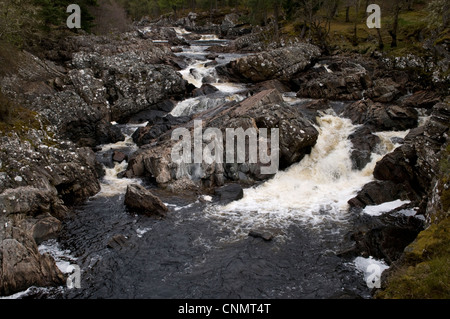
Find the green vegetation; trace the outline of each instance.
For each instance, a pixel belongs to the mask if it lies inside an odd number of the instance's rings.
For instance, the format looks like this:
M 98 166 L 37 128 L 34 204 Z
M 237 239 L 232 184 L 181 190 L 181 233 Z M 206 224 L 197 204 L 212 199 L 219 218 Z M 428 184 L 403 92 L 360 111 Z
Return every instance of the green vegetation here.
M 446 299 L 450 298 L 450 248 L 449 244 L 450 238 L 450 218 L 448 217 L 438 223 L 432 225 L 420 233 L 415 241 L 405 249 L 405 254 L 406 264 L 397 269 L 394 274 L 389 277 L 387 289 L 378 292 L 375 298 L 396 299 Z
M 399 267 L 389 276 L 387 283 L 387 288 L 378 292 L 375 297 L 377 298 L 412 299 L 450 299 L 450 189 L 443 186 L 449 185 L 450 179 L 450 143 L 442 152 L 441 154 L 438 190 L 440 195 L 440 205 L 435 203 L 436 211 L 431 218 L 432 224 L 418 235 L 417 239 L 406 248 Z

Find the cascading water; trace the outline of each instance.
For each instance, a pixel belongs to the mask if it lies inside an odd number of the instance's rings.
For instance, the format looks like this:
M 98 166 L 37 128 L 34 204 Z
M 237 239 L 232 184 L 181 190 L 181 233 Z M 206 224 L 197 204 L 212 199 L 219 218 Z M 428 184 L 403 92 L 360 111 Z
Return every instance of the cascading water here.
M 369 298 L 369 291 L 361 275 L 354 270 L 367 264 L 368 260 L 359 259 L 349 265 L 335 255 L 350 227 L 347 222 L 347 201 L 366 183 L 372 179 L 372 171 L 377 160 L 395 148 L 392 137 L 404 137 L 406 132 L 377 133 L 382 141 L 371 162 L 361 171 L 352 170 L 350 155 L 352 146 L 347 137 L 357 128 L 350 121 L 339 117 L 330 110 L 316 121 L 320 136 L 310 154 L 285 171 L 280 171 L 270 180 L 257 187 L 246 189 L 244 199 L 219 207 L 209 197 L 194 198 L 180 194 L 160 198 L 170 207 L 165 219 L 156 219 L 129 213 L 123 202 L 126 186 L 142 180 L 122 178 L 117 176 L 126 166 L 126 161 L 107 165 L 101 184 L 101 192 L 76 209 L 75 215 L 64 222 L 64 230 L 56 249 L 69 254 L 65 260 L 81 267 L 81 289 L 58 288 L 53 290 L 28 291 L 18 297 L 26 295 L 48 298 L 327 298 L 349 293 Z M 181 54 L 192 60 L 190 66 L 181 72 L 188 81 L 199 87 L 204 77 L 214 73 L 214 66 L 204 67 L 207 40 L 219 41 L 214 38 L 205 36 Z M 120 127 L 127 137 L 123 142 L 103 146 L 96 156 L 109 158 L 115 149 L 131 155 L 137 148 L 130 136 L 139 125 L 126 124 Z M 238 95 L 245 85 L 223 83 L 211 83 L 219 89 L 218 96 L 226 100 Z M 181 101 L 171 114 L 195 113 L 205 108 L 191 107 L 197 100 Z M 276 236 L 269 242 L 247 236 L 250 230 L 271 230 Z M 124 247 L 110 248 L 107 243 L 117 234 L 125 238 Z M 225 63 L 237 56 L 226 55 L 219 63 Z M 42 250 L 50 250 L 54 242 L 41 245 Z M 300 102 L 293 96 L 286 95 L 290 103 Z M 177 33 L 181 37 L 186 32 L 178 28 Z M 216 94 L 205 98 L 218 98 Z M 201 74 L 193 79 L 193 74 Z
M 207 210 L 211 218 L 220 222 L 223 227 L 232 228 L 238 239 L 247 235 L 250 229 L 278 229 L 283 231 L 293 224 L 303 223 L 313 227 L 321 227 L 326 219 L 336 222 L 345 222 L 348 211 L 348 200 L 355 196 L 358 190 L 373 179 L 372 175 L 376 162 L 384 155 L 395 147 L 391 141 L 392 136 L 404 136 L 405 132 L 394 132 L 378 133 L 382 138 L 379 154 L 373 154 L 371 162 L 361 171 L 352 169 L 351 153 L 352 145 L 348 137 L 357 127 L 348 119 L 340 118 L 330 110 L 330 114 L 323 115 L 317 119 L 319 135 L 317 142 L 310 154 L 305 156 L 302 161 L 283 171 L 278 172 L 272 179 L 257 187 L 245 189 L 243 199 L 231 203 L 223 207 L 212 207 Z

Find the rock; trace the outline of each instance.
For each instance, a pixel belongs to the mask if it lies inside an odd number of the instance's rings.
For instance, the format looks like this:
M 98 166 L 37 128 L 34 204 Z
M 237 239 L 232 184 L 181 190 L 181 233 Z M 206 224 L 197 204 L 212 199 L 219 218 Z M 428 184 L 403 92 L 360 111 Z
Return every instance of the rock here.
M 321 53 L 319 48 L 310 44 L 302 43 L 294 47 L 286 47 L 260 53 L 239 58 L 223 66 L 216 67 L 217 73 L 221 76 L 225 76 L 234 81 L 253 82 L 260 82 L 273 79 L 288 80 L 296 74 L 302 71 L 310 65 L 314 59 L 318 58 Z
M 208 62 L 203 65 L 207 68 L 218 65 L 218 62 L 215 60 Z
M 126 192 L 125 197 L 125 204 L 129 210 L 140 213 L 150 216 L 164 216 L 168 211 L 167 206 L 157 197 L 150 191 L 139 185 L 129 185 Z
M 208 53 L 206 56 L 205 54 L 205 58 L 209 60 L 214 60 L 219 57 L 219 55 L 215 53 Z
M 203 119 L 203 128 L 211 127 L 221 129 L 225 151 L 225 132 L 226 128 L 241 128 L 245 131 L 249 128 L 267 128 L 269 132 L 274 128 L 279 128 L 279 168 L 283 169 L 296 162 L 300 161 L 303 156 L 309 153 L 318 136 L 318 132 L 311 123 L 295 108 L 284 102 L 280 93 L 275 90 L 266 90 L 254 95 L 239 103 L 231 102 L 209 109 L 196 115 L 196 120 Z M 262 174 L 260 168 L 270 166 L 257 159 L 257 163 L 249 163 L 247 158 L 244 163 L 225 163 L 219 163 L 213 162 L 209 164 L 205 162 L 199 163 L 173 163 L 171 152 L 177 141 L 171 139 L 171 130 L 152 141 L 152 147 L 143 147 L 130 158 L 126 177 L 148 176 L 155 180 L 160 187 L 169 187 L 174 190 L 181 185 L 192 187 L 204 187 L 221 186 L 225 182 L 244 182 L 251 185 L 257 181 L 270 178 L 274 174 Z M 192 120 L 178 127 L 184 127 L 192 134 L 194 124 Z M 268 151 L 272 148 L 270 138 L 267 142 Z M 246 147 L 248 150 L 248 139 L 246 139 Z M 204 140 L 202 147 L 206 145 Z
M 128 158 L 128 157 L 125 153 L 115 150 L 112 156 L 112 160 L 120 163 L 125 160 L 125 162 Z
M 242 199 L 244 195 L 242 186 L 238 184 L 229 184 L 215 189 L 215 195 L 218 196 L 218 197 L 221 202 L 228 203 L 237 200 Z
M 204 84 L 199 88 L 197 88 L 192 91 L 192 96 L 195 97 L 211 94 L 218 91 L 218 89 L 214 86 L 210 84 Z
M 128 242 L 128 238 L 125 236 L 121 234 L 117 234 L 119 235 L 115 235 L 108 241 L 107 246 L 108 248 L 115 249 L 120 249 L 126 247 Z
M 389 213 L 386 213 L 380 216 L 371 216 L 363 214 L 355 218 L 353 228 L 356 229 L 348 235 L 355 244 L 351 249 L 338 255 L 345 257 L 354 257 L 358 256 L 367 257 L 371 256 L 376 259 L 381 259 L 387 262 L 388 265 L 399 259 L 402 254 L 404 249 L 412 242 L 423 227 L 423 222 L 417 218 L 400 215 L 395 216 Z
M 349 200 L 348 202 L 351 207 L 358 207 L 363 208 L 369 205 L 378 205 L 386 202 L 390 202 L 399 199 L 407 199 L 408 197 L 407 193 L 405 189 L 404 185 L 395 183 L 391 181 L 374 181 L 364 185 L 363 189 L 358 192 L 357 196 Z
M 396 105 L 386 105 L 379 103 L 375 103 L 370 100 L 360 100 L 345 107 L 342 116 L 346 117 L 351 119 L 353 124 L 363 124 L 370 127 L 374 131 L 398 130 L 400 131 L 416 127 L 418 122 L 418 114 L 416 110 L 412 108 L 403 107 Z
M 450 103 L 443 102 L 435 105 L 432 110 L 432 115 L 430 121 L 424 126 L 412 129 L 404 139 L 404 144 L 397 148 L 392 152 L 384 156 L 376 165 L 373 174 L 378 181 L 377 182 L 366 185 L 356 198 L 350 201 L 350 205 L 362 207 L 366 204 L 374 201 L 372 198 L 382 196 L 374 202 L 388 201 L 405 196 L 419 207 L 419 213 L 424 214 L 427 206 L 428 198 L 432 198 L 433 188 L 436 183 L 435 178 L 436 174 L 439 170 L 439 155 L 442 149 L 448 142 L 448 133 L 450 126 Z
M 371 160 L 371 156 L 379 142 L 380 142 L 380 138 L 372 133 L 372 130 L 367 126 L 362 126 L 349 136 L 353 146 L 351 155 L 352 163 L 352 168 L 360 170 L 364 168 Z
M 139 146 L 143 145 L 148 144 L 153 140 L 159 137 L 174 127 L 187 122 L 192 118 L 188 116 L 175 117 L 169 114 L 165 116 L 156 116 L 148 121 L 147 126 L 138 128 L 132 135 L 133 141 Z
M 13 226 L 11 222 L 5 227 L 3 221 L 0 226 L 0 295 L 9 295 L 26 289 L 31 286 L 56 286 L 64 284 L 65 280 L 64 276 L 56 265 L 54 260 L 47 254 L 42 255 L 38 252 L 38 248 L 33 238 L 20 228 Z
M 260 238 L 264 240 L 265 241 L 271 241 L 274 237 L 274 235 L 267 231 L 265 231 L 251 230 L 248 235 L 251 237 L 258 238 Z
M 306 97 L 318 99 L 343 100 L 355 100 L 363 98 L 363 93 L 371 84 L 371 79 L 370 72 L 358 60 L 354 60 L 348 57 L 336 57 L 330 58 L 326 57 L 312 68 L 302 74 L 298 77 L 290 80 L 298 88 L 297 97 Z
M 420 90 L 406 97 L 401 100 L 402 105 L 407 107 L 420 108 L 430 109 L 435 105 L 441 101 L 441 99 L 440 95 L 435 92 L 426 90 Z

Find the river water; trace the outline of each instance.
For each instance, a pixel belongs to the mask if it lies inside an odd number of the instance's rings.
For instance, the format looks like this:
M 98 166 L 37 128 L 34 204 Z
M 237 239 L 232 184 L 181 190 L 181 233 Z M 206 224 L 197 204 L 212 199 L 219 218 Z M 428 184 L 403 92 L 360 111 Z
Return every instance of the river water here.
M 382 143 L 369 164 L 361 171 L 353 171 L 350 158 L 351 144 L 347 137 L 357 128 L 348 120 L 338 117 L 333 110 L 327 110 L 317 121 L 319 138 L 310 155 L 263 184 L 245 190 L 243 199 L 221 206 L 206 197 L 189 194 L 158 194 L 170 209 L 166 218 L 159 219 L 128 213 L 123 202 L 127 185 L 137 183 L 152 187 L 141 180 L 118 178 L 117 174 L 126 168 L 126 161 L 105 168 L 106 174 L 101 181 L 102 191 L 77 208 L 65 222 L 60 238 L 45 242 L 39 247 L 41 251 L 53 254 L 61 270 L 66 271 L 69 264 L 77 264 L 81 270 L 81 288 L 32 288 L 16 297 L 53 298 L 337 298 L 345 296 L 370 298 L 370 291 L 364 280 L 364 268 L 372 262 L 383 266 L 383 261 L 364 259 L 350 260 L 338 257 L 336 253 L 349 244 L 347 235 L 351 230 L 352 213 L 348 211 L 347 201 L 366 183 L 372 180 L 372 174 L 376 161 L 397 146 L 390 141 L 393 136 L 403 137 L 407 132 L 381 133 Z M 182 101 L 172 110 L 172 115 L 191 115 L 229 100 L 239 101 L 245 98 L 243 84 L 220 83 L 212 82 L 220 91 L 207 96 Z M 205 66 L 210 60 L 205 59 L 205 50 L 210 44 L 224 43 L 213 36 L 204 36 L 179 54 L 189 58 L 189 67 L 181 71 L 184 78 L 200 88 L 204 77 L 215 76 L 215 66 Z M 131 138 L 132 133 L 142 124 L 119 125 L 127 138 L 124 142 L 104 146 L 96 155 L 100 158 L 115 148 L 130 154 L 137 149 Z M 108 241 L 117 234 L 127 238 L 123 247 L 108 249 Z M 247 236 L 253 230 L 269 232 L 274 238 L 270 241 Z M 222 54 L 217 60 L 220 65 L 240 56 L 235 54 Z M 293 104 L 302 102 L 291 94 L 286 94 L 286 102 Z M 180 35 L 186 32 L 178 29 Z

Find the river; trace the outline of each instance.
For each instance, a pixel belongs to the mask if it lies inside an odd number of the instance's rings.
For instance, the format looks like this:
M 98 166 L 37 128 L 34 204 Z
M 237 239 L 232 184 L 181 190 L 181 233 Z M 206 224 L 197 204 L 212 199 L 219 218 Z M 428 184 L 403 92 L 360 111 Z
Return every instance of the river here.
M 406 132 L 378 133 L 383 141 L 369 164 L 361 171 L 352 170 L 350 157 L 351 144 L 347 137 L 357 128 L 348 119 L 340 118 L 331 108 L 318 118 L 316 127 L 320 134 L 316 145 L 302 161 L 277 174 L 274 178 L 260 185 L 245 190 L 243 199 L 223 206 L 211 201 L 209 197 L 186 194 L 162 194 L 161 199 L 170 208 L 166 218 L 160 219 L 128 213 L 123 202 L 127 184 L 139 183 L 154 188 L 143 180 L 116 177 L 127 166 L 125 161 L 105 168 L 106 175 L 101 179 L 101 191 L 80 206 L 65 221 L 60 238 L 42 243 L 38 249 L 53 255 L 62 271 L 67 271 L 69 265 L 78 265 L 81 270 L 81 288 L 31 288 L 15 297 L 54 298 L 338 298 L 347 296 L 370 298 L 370 291 L 364 280 L 364 271 L 368 264 L 375 263 L 385 268 L 383 261 L 362 258 L 351 260 L 338 257 L 337 253 L 349 244 L 348 234 L 352 226 L 352 214 L 348 210 L 348 202 L 363 185 L 372 180 L 372 174 L 376 161 L 396 146 L 390 141 L 393 136 L 405 137 Z M 212 83 L 220 90 L 209 95 L 180 101 L 171 113 L 175 116 L 190 115 L 231 100 L 244 100 L 245 84 Z M 212 60 L 205 59 L 206 48 L 212 44 L 227 43 L 212 36 L 204 36 L 178 54 L 189 58 L 189 67 L 179 72 L 191 83 L 200 88 L 205 77 L 215 78 L 215 66 L 204 65 Z M 129 154 L 138 149 L 130 137 L 135 129 L 147 123 L 131 123 L 118 126 L 128 138 L 123 142 L 103 146 L 96 154 L 100 158 L 115 148 Z M 269 241 L 248 236 L 249 232 L 255 230 L 269 232 L 274 238 Z M 123 247 L 109 248 L 107 243 L 117 234 L 126 239 Z M 220 54 L 219 64 L 223 64 L 240 56 L 236 54 Z M 294 105 L 303 102 L 292 94 L 285 94 L 285 101 Z M 186 31 L 177 29 L 181 37 Z

